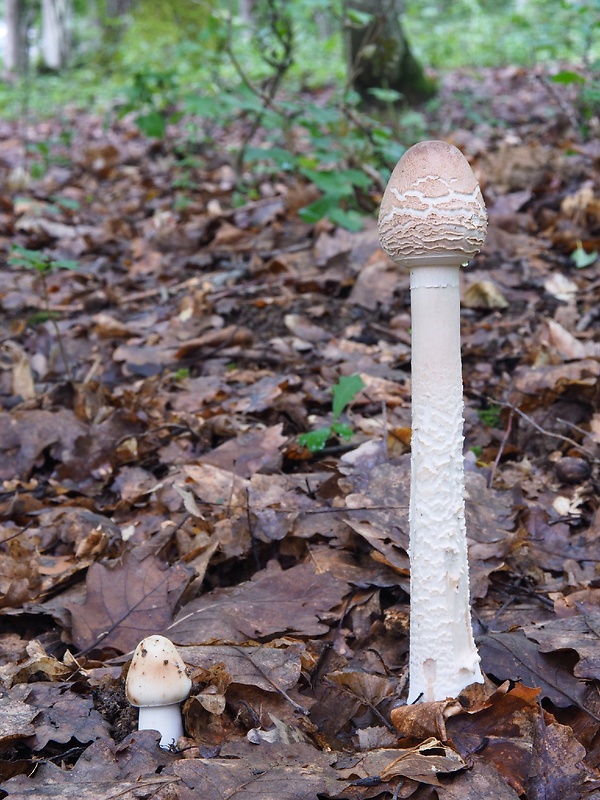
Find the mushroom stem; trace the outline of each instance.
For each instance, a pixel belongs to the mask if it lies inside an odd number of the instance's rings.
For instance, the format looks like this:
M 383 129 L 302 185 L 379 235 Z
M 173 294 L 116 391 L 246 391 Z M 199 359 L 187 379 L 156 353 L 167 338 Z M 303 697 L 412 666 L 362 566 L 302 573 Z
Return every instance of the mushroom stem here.
M 161 706 L 147 707 L 139 707 L 138 730 L 155 730 L 161 732 L 160 747 L 168 749 L 174 745 L 184 732 L 183 728 L 181 710 L 179 703 Z
M 471 683 L 483 681 L 471 627 L 466 532 L 464 508 L 463 431 L 463 401 L 460 338 L 459 268 L 444 266 L 427 267 L 421 266 L 410 270 L 412 325 L 412 416 L 410 522 L 411 604 L 410 627 L 410 689 L 408 702 L 438 700 L 457 695 Z

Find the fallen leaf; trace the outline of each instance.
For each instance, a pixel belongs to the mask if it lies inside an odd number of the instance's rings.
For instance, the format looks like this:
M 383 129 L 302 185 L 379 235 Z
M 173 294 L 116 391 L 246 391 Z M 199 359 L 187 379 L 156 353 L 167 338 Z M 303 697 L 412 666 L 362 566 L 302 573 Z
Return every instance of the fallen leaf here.
M 589 680 L 600 680 L 600 611 L 565 619 L 560 619 L 537 625 L 528 626 L 524 628 L 524 634 L 539 644 L 541 653 L 549 653 L 566 650 L 574 650 L 580 658 L 572 670 L 577 677 Z
M 494 283 L 488 280 L 480 280 L 469 285 L 465 291 L 461 300 L 461 305 L 466 308 L 479 309 L 505 309 L 509 306 L 508 302 Z
M 40 709 L 32 707 L 20 698 L 12 696 L 9 692 L 0 697 L 0 744 L 3 750 L 7 750 L 18 740 L 30 737 L 35 734 L 35 727 L 32 723 L 40 713 Z
M 571 728 L 560 724 L 552 718 L 547 721 L 544 715 L 540 715 L 535 735 L 532 762 L 527 796 L 528 800 L 578 800 L 585 796 L 587 779 L 594 779 L 584 762 L 586 750 L 575 737 Z
M 492 765 L 480 760 L 475 760 L 470 769 L 447 781 L 442 781 L 443 788 L 438 791 L 438 800 L 485 800 L 518 800 L 519 796 L 505 781 L 496 768 Z
M 296 685 L 300 677 L 301 665 L 299 645 L 294 645 L 287 647 L 215 645 L 208 646 L 179 646 L 179 651 L 186 664 L 192 667 L 200 667 L 207 670 L 218 665 L 222 666 L 229 676 L 232 683 L 254 686 L 269 692 L 287 691 Z
M 140 562 L 130 553 L 111 568 L 99 563 L 92 564 L 87 573 L 86 586 L 86 598 L 83 604 L 69 602 L 65 604 L 73 619 L 72 635 L 75 645 L 82 650 L 91 650 L 97 647 L 111 647 L 125 653 L 131 651 L 145 636 L 162 631 L 171 623 L 174 610 L 191 575 L 190 571 L 180 563 L 168 568 L 159 558 L 149 556 Z
M 319 574 L 313 565 L 305 563 L 283 571 L 276 562 L 270 562 L 267 568 L 256 573 L 253 579 L 230 588 L 214 590 L 193 601 L 182 608 L 174 622 L 166 631 L 166 635 L 179 645 L 206 644 L 212 642 L 239 643 L 254 639 L 294 633 L 306 636 L 317 636 L 329 630 L 320 618 L 341 602 L 348 589 L 348 585 L 328 574 Z
M 556 706 L 564 708 L 574 704 L 600 721 L 600 704 L 589 691 L 587 686 L 575 678 L 565 662 L 550 655 L 541 653 L 538 647 L 526 637 L 522 629 L 505 633 L 489 633 L 477 639 L 478 647 L 484 672 L 501 680 L 509 679 L 522 682 L 528 686 L 541 689 L 543 696 L 548 697 Z
M 211 464 L 244 478 L 248 478 L 261 470 L 276 471 L 280 464 L 282 456 L 281 451 L 287 442 L 287 437 L 282 435 L 283 424 L 279 424 L 273 427 L 242 434 L 211 451 L 209 454 L 201 457 L 202 464 Z
M 36 711 L 34 735 L 29 739 L 29 746 L 36 751 L 42 750 L 49 742 L 66 743 L 74 739 L 84 744 L 107 736 L 110 729 L 108 722 L 94 709 L 91 693 L 87 696 L 72 691 L 72 685 L 67 683 L 40 682 L 33 684 L 20 684 L 12 688 L 9 694 L 24 702 Z

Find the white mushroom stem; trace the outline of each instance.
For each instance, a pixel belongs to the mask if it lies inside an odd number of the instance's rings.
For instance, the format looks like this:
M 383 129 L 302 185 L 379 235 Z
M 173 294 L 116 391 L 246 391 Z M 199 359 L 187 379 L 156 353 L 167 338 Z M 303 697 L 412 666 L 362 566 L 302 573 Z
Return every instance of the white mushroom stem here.
M 146 707 L 139 707 L 138 730 L 155 730 L 161 732 L 160 747 L 168 749 L 175 744 L 180 737 L 184 734 L 180 704 L 176 703 L 162 706 Z
M 471 683 L 483 681 L 471 627 L 466 532 L 464 508 L 463 439 L 463 398 L 460 341 L 459 267 L 442 266 L 429 267 L 421 266 L 410 270 L 412 322 L 412 412 L 410 526 L 411 599 L 409 672 L 410 682 L 409 703 L 419 700 L 438 700 L 456 696 Z

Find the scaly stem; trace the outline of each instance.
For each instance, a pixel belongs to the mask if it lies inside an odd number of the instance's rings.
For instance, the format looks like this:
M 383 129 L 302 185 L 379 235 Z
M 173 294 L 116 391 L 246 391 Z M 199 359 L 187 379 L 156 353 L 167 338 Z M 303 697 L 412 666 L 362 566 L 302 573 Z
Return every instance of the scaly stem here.
M 418 700 L 433 701 L 457 696 L 470 683 L 483 681 L 471 627 L 466 532 L 464 509 L 463 428 L 463 401 L 460 344 L 459 268 L 446 266 L 411 268 L 412 345 L 412 418 L 410 524 L 411 605 L 410 626 L 409 704 Z

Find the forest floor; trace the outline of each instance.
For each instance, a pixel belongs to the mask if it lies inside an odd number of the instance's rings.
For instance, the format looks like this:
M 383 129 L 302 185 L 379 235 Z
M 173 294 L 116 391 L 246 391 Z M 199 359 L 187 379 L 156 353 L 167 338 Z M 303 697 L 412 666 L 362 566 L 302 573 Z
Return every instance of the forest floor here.
M 600 799 L 600 515 L 598 498 L 600 446 L 600 270 L 600 146 L 581 137 L 568 88 L 560 96 L 534 71 L 511 67 L 446 78 L 430 132 L 461 147 L 480 181 L 491 219 L 484 250 L 463 270 L 462 312 L 467 510 L 475 632 L 487 681 L 454 701 L 406 706 L 408 637 L 407 468 L 410 439 L 410 323 L 407 275 L 398 272 L 379 249 L 374 212 L 360 232 L 302 222 L 297 213 L 310 190 L 288 178 L 263 184 L 261 198 L 232 209 L 235 177 L 226 159 L 205 157 L 185 168 L 174 155 L 175 138 L 156 143 L 141 136 L 127 119 L 107 128 L 98 117 L 73 113 L 34 125 L 0 122 L 0 237 L 6 260 L 0 275 L 2 347 L 0 358 L 0 683 L 0 796 L 10 798 L 312 800 L 321 798 Z M 192 695 L 183 706 L 186 734 L 177 753 L 159 749 L 154 731 L 136 732 L 137 712 L 125 700 L 123 675 L 137 642 L 155 632 L 175 641 L 193 677 Z M 339 418 L 355 432 L 351 441 L 331 439 L 319 453 L 300 446 L 298 435 L 332 423 L 332 389 L 341 377 L 360 375 L 364 385 Z M 25 133 L 30 143 L 57 141 L 35 181 L 21 171 Z M 14 243 L 25 251 L 7 259 Z

